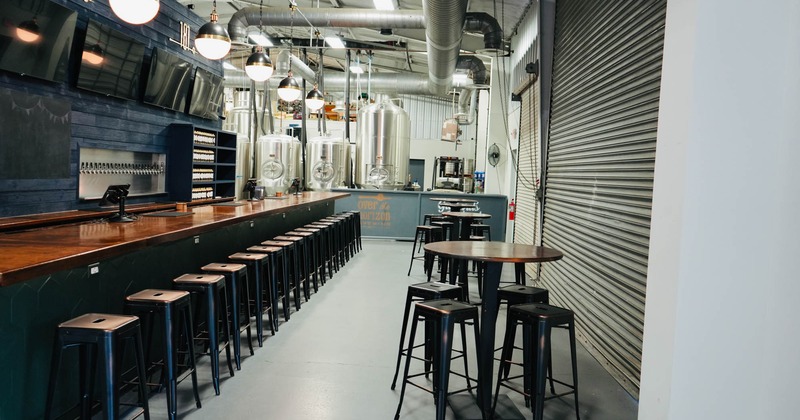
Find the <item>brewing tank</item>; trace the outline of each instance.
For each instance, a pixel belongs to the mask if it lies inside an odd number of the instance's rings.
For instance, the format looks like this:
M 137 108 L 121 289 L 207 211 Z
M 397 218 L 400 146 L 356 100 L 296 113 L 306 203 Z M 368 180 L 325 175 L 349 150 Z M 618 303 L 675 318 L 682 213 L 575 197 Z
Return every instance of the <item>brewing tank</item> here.
M 410 151 L 410 119 L 408 115 L 401 107 L 387 101 L 378 104 L 371 104 L 361 109 L 358 114 L 356 162 L 355 169 L 355 182 L 361 188 L 390 189 L 401 189 L 407 180 Z
M 333 188 L 346 187 L 347 172 L 350 166 L 349 145 L 343 138 L 326 135 L 309 139 L 307 145 L 306 178 L 309 190 L 329 190 Z
M 244 192 L 244 188 L 247 182 L 252 176 L 252 164 L 251 143 L 248 137 L 240 135 L 237 138 L 236 162 L 235 185 L 235 195 L 237 199 L 249 198 Z
M 276 192 L 287 193 L 293 179 L 301 176 L 300 164 L 301 144 L 297 139 L 288 135 L 274 134 L 270 134 L 259 137 L 256 143 L 256 170 L 257 184 L 265 187 L 267 196 L 274 196 Z

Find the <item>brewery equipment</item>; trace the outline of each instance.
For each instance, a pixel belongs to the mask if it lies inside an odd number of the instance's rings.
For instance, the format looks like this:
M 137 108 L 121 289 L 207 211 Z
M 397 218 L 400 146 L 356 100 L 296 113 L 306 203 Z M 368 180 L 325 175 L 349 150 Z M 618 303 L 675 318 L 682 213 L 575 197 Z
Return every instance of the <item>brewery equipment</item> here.
M 357 144 L 355 172 L 355 183 L 361 188 L 389 189 L 393 190 L 402 189 L 407 177 L 410 152 L 410 118 L 404 110 L 390 101 L 385 101 L 379 104 L 367 105 L 360 110 L 358 116 Z

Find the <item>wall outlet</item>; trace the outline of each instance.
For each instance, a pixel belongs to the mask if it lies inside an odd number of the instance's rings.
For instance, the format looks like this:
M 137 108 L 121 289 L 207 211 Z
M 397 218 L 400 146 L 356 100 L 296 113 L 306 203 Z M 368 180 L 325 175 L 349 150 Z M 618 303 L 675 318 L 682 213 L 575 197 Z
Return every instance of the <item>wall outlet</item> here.
M 250 221 L 249 224 L 250 228 L 254 228 L 254 223 L 255 225 L 254 221 Z
M 88 272 L 90 276 L 93 275 L 99 274 L 100 270 L 99 265 L 99 263 L 93 263 L 88 266 Z
M 198 236 L 194 236 L 194 242 L 195 244 L 199 244 L 200 242 L 200 237 Z

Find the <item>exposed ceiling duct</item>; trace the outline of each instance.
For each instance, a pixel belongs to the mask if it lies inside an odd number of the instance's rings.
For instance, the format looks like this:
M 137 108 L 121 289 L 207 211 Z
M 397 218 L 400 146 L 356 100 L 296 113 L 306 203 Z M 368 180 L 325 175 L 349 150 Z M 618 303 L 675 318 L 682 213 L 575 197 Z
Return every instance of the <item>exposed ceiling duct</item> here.
M 390 11 L 370 9 L 349 9 L 321 8 L 303 9 L 301 17 L 298 12 L 293 16 L 291 11 L 284 8 L 271 8 L 265 7 L 261 13 L 259 7 L 246 7 L 235 13 L 231 18 L 228 24 L 228 32 L 234 41 L 246 42 L 248 26 L 291 26 L 306 27 L 310 25 L 321 28 L 372 28 L 376 29 L 387 28 L 425 29 L 425 22 L 423 12 L 418 10 L 408 10 Z
M 281 49 L 278 53 L 275 59 L 275 69 L 274 76 L 285 77 L 290 69 L 292 70 L 294 75 L 313 82 L 315 78 L 315 72 L 305 63 L 301 59 L 294 55 L 287 49 Z
M 460 91 L 457 110 L 454 116 L 459 125 L 471 125 L 474 121 L 476 114 L 477 99 L 479 90 L 484 89 L 488 89 L 489 85 L 478 84 L 467 86 Z
M 426 28 L 426 35 L 428 59 L 428 70 L 430 83 L 429 88 L 431 93 L 441 95 L 445 94 L 452 85 L 452 78 L 459 55 L 464 23 L 467 7 L 467 0 L 453 0 L 445 2 L 438 0 L 423 0 L 423 6 Z
M 367 28 L 425 29 L 428 59 L 428 94 L 445 95 L 452 86 L 452 76 L 459 58 L 460 44 L 464 31 L 483 33 L 486 50 L 503 50 L 503 34 L 495 19 L 486 13 L 466 13 L 467 0 L 458 0 L 446 2 L 435 0 L 423 0 L 423 11 L 411 10 L 336 9 L 308 9 L 302 11 L 302 16 L 293 15 L 290 10 L 274 8 L 247 7 L 236 12 L 229 21 L 228 30 L 234 41 L 246 42 L 248 26 L 310 26 L 326 28 L 336 27 Z M 411 83 L 417 88 L 419 82 L 415 79 Z
M 471 12 L 466 14 L 463 30 L 467 32 L 481 32 L 484 36 L 484 49 L 479 51 L 480 53 L 504 54 L 505 50 L 503 42 L 503 31 L 496 19 L 490 15 L 486 13 Z
M 456 65 L 456 69 L 461 69 L 468 70 L 472 75 L 473 83 L 480 84 L 485 84 L 487 80 L 487 70 L 482 60 L 474 56 L 459 56 L 458 61 Z

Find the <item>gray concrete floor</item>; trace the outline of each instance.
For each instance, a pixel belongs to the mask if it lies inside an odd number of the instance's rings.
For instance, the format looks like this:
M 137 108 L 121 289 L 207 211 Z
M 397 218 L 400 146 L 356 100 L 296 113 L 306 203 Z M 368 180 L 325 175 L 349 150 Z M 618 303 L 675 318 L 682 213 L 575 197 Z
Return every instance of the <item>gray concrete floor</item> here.
M 416 261 L 411 276 L 406 277 L 412 243 L 365 239 L 362 250 L 297 312 L 293 313 L 289 322 L 283 322 L 276 336 L 267 336 L 263 348 L 256 348 L 254 357 L 243 351 L 242 370 L 229 377 L 226 368 L 221 369 L 221 396 L 215 396 L 210 381 L 208 357 L 202 358 L 199 363 L 202 409 L 195 408 L 189 379 L 179 385 L 179 419 L 263 418 L 287 420 L 365 420 L 393 418 L 399 398 L 400 384 L 393 392 L 390 388 L 394 370 L 407 285 L 425 281 L 420 262 Z M 605 419 L 624 420 L 637 418 L 638 403 L 578 344 L 580 414 L 582 419 Z M 400 418 L 410 420 L 435 418 L 433 399 L 428 393 L 408 386 Z M 566 331 L 555 331 L 553 335 L 554 370 L 557 378 L 571 382 Z M 545 420 L 575 419 L 574 400 L 569 396 L 545 402 Z M 152 418 L 167 418 L 164 392 L 150 398 Z M 501 388 L 501 393 L 507 394 L 526 419 L 532 419 L 531 411 L 525 408 L 522 396 Z M 498 322 L 498 348 L 502 339 L 500 332 L 505 324 L 505 315 L 501 312 Z M 453 377 L 450 388 L 463 387 L 463 380 Z M 513 269 L 505 269 L 504 279 L 512 277 Z M 421 363 L 412 363 L 412 370 L 421 368 Z M 469 371 L 476 373 L 474 360 Z M 453 417 L 448 408 L 448 419 Z

